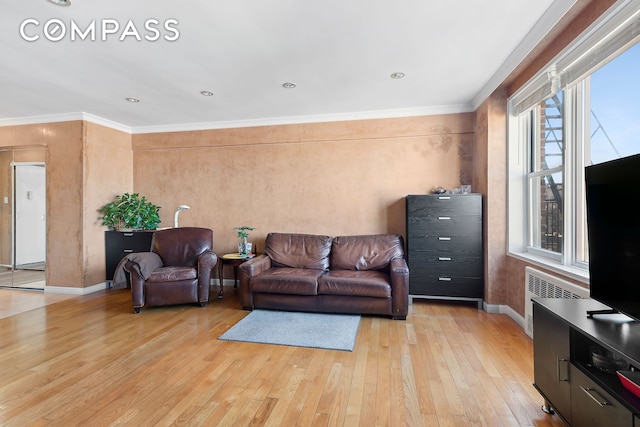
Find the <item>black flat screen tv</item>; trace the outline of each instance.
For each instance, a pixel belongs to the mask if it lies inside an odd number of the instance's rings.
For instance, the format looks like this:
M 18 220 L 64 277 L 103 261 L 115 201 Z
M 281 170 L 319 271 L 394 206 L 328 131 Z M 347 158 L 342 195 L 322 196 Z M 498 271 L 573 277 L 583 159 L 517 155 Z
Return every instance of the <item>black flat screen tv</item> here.
M 640 155 L 635 155 L 585 167 L 587 222 L 589 251 L 590 297 L 636 320 L 640 320 Z

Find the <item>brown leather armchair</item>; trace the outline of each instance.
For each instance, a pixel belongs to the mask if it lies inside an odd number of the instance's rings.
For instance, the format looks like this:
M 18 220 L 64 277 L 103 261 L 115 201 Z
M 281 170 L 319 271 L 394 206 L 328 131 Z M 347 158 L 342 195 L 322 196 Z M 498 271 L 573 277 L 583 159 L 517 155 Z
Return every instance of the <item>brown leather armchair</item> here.
M 130 274 L 133 310 L 139 314 L 143 306 L 173 305 L 178 304 L 197 303 L 203 308 L 209 301 L 211 272 L 217 262 L 217 255 L 212 251 L 213 241 L 213 233 L 211 229 L 194 227 L 181 227 L 157 231 L 153 235 L 151 246 L 151 252 L 135 254 L 137 256 L 130 256 L 124 267 Z

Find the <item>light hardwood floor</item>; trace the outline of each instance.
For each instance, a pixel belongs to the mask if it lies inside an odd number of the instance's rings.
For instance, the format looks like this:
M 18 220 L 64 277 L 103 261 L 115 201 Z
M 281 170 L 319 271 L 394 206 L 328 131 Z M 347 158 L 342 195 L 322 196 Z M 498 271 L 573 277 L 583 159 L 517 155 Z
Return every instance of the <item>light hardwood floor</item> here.
M 180 306 L 145 309 L 138 316 L 132 313 L 129 291 L 105 291 L 87 296 L 75 297 L 0 319 L 0 426 L 157 426 L 174 425 L 197 426 L 471 426 L 563 426 L 559 418 L 540 411 L 542 400 L 531 384 L 533 376 L 532 343 L 519 326 L 505 315 L 488 314 L 471 305 L 416 301 L 406 322 L 366 316 L 361 320 L 354 352 L 347 352 L 223 341 L 216 338 L 246 315 L 230 287 L 223 300 L 215 300 L 206 307 Z
M 18 314 L 74 297 L 73 295 L 46 293 L 39 291 L 20 289 L 4 288 L 0 288 L 0 319 Z M 0 341 L 0 353 L 1 349 L 2 341 Z

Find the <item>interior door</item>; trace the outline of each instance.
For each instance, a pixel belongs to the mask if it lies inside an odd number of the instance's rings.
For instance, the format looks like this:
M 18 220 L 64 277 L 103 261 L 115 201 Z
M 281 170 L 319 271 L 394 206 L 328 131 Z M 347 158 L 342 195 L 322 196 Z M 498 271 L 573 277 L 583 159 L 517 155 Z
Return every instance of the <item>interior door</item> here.
M 41 163 L 14 163 L 15 173 L 15 191 L 14 195 L 15 205 L 15 268 L 24 268 L 37 270 L 44 269 L 46 257 L 46 180 L 45 165 Z

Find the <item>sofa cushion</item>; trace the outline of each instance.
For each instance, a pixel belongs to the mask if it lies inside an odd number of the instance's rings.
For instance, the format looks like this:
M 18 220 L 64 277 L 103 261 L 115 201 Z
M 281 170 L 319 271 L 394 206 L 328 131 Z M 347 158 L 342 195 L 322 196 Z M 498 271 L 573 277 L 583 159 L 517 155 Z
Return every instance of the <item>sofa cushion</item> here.
M 323 273 L 323 270 L 296 268 L 281 268 L 275 267 L 264 271 L 251 279 L 250 286 L 251 292 L 266 293 L 294 294 L 301 295 L 317 295 L 318 279 Z
M 390 277 L 385 273 L 380 271 L 331 270 L 318 279 L 318 294 L 328 295 L 364 296 L 368 297 L 389 298 L 391 297 Z
M 329 267 L 329 255 L 331 248 L 331 237 L 319 235 L 283 233 L 268 233 L 266 240 L 264 253 L 270 257 L 272 261 L 272 266 L 277 267 L 286 267 L 310 269 L 325 270 Z
M 331 253 L 331 270 L 387 270 L 391 260 L 395 258 L 404 258 L 404 251 L 402 238 L 398 235 L 386 234 L 380 235 L 350 236 L 341 236 L 333 238 Z
M 192 280 L 198 277 L 196 268 L 188 267 L 171 266 L 167 267 L 163 267 L 157 268 L 152 272 L 147 280 L 149 282 L 162 282 L 173 281 Z

